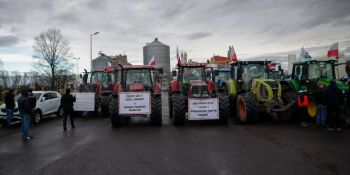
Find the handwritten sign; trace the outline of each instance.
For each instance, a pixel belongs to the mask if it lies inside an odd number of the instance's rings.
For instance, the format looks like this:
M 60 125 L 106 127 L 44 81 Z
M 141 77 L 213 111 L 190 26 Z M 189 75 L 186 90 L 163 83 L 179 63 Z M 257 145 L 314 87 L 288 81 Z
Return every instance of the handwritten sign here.
M 126 115 L 145 114 L 150 114 L 151 112 L 151 101 L 150 92 L 121 92 L 119 95 L 119 114 L 122 115 Z
M 72 95 L 76 97 L 76 102 L 74 104 L 74 110 L 77 111 L 94 111 L 95 109 L 95 93 L 72 93 Z
M 199 98 L 189 98 L 188 103 L 188 120 L 214 120 L 219 119 L 219 102 L 218 98 L 201 99 Z

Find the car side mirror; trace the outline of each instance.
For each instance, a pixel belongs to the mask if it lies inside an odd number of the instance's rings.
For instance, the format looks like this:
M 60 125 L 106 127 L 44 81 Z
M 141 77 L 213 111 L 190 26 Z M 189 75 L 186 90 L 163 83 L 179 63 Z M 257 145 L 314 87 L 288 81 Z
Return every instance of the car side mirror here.
M 42 102 L 46 100 L 46 97 L 42 97 L 41 99 L 41 103 Z

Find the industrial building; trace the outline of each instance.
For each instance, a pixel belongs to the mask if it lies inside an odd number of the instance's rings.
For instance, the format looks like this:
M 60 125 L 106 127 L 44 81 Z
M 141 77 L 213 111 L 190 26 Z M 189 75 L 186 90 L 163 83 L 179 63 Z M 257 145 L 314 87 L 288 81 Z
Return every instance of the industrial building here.
M 92 64 L 92 70 L 95 71 L 103 71 L 106 66 L 111 66 L 112 68 L 116 68 L 119 64 L 124 65 L 128 64 L 127 60 L 127 56 L 121 54 L 113 56 L 108 56 L 103 53 L 99 53 L 99 55 L 97 58 L 93 59 Z
M 159 41 L 158 40 L 156 37 L 154 41 L 150 43 L 146 43 L 146 46 L 143 47 L 143 62 L 146 66 L 149 63 L 153 56 L 155 58 L 157 63 L 156 66 L 158 68 L 162 68 L 165 75 L 169 75 L 170 73 L 170 47 L 166 45 Z

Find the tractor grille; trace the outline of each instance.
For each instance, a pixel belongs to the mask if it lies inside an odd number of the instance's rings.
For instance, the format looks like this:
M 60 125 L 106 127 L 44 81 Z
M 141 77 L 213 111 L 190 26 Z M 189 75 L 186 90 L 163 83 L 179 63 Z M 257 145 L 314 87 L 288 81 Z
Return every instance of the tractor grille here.
M 208 87 L 206 86 L 193 86 L 192 89 L 192 96 L 195 97 L 208 97 L 209 95 L 208 91 Z

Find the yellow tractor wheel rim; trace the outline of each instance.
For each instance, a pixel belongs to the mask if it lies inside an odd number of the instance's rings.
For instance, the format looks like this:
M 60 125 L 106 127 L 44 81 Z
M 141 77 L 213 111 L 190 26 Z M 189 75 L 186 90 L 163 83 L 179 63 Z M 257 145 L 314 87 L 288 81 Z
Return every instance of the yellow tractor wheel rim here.
M 313 118 L 316 117 L 317 113 L 317 106 L 314 102 L 310 102 L 307 108 L 309 116 Z

